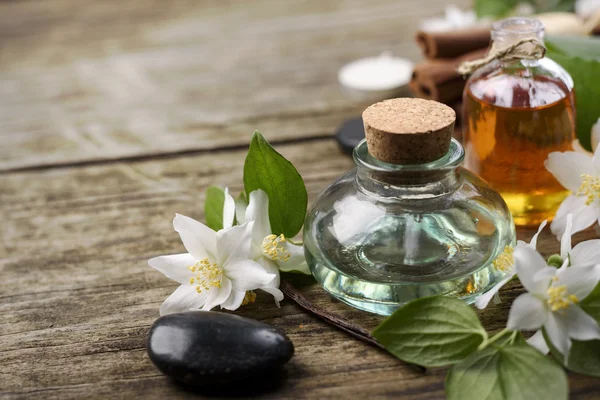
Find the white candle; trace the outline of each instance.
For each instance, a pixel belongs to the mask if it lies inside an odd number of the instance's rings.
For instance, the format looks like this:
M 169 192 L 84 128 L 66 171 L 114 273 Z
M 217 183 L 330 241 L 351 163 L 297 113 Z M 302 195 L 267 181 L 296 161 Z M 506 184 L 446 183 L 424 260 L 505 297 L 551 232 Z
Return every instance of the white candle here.
M 350 89 L 364 91 L 386 91 L 400 88 L 408 84 L 411 78 L 413 68 L 413 64 L 410 60 L 392 56 L 390 53 L 386 52 L 377 57 L 371 57 L 359 59 L 347 64 L 341 68 L 338 74 L 338 79 L 341 85 Z

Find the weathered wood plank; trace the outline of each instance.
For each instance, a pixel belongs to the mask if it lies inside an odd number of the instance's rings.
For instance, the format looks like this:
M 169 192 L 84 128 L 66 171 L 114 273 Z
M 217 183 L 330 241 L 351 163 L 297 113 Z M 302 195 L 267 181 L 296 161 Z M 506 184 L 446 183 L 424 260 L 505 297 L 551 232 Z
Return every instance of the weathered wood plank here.
M 88 160 L 105 160 L 191 150 L 203 150 L 248 143 L 251 130 L 259 125 L 275 141 L 332 134 L 343 120 L 359 114 L 366 105 L 347 98 L 337 84 L 337 70 L 343 64 L 356 58 L 375 55 L 387 50 L 414 59 L 420 57 L 412 37 L 421 19 L 442 12 L 446 1 L 432 0 L 424 8 L 420 0 L 401 1 L 379 0 L 290 1 L 266 0 L 238 3 L 222 1 L 164 1 L 128 0 L 115 3 L 63 0 L 38 2 L 0 2 L 0 143 L 0 171 L 42 165 L 51 165 Z M 466 6 L 470 0 L 454 2 Z
M 210 184 L 219 183 L 241 191 L 241 173 L 245 150 L 163 160 L 15 173 L 0 176 L 0 218 L 3 222 L 0 256 L 0 395 L 7 398 L 42 398 L 47 399 L 93 397 L 128 398 L 178 398 L 188 394 L 158 373 L 145 354 L 146 333 L 158 313 L 158 307 L 177 285 L 147 266 L 146 260 L 157 255 L 184 251 L 170 224 L 176 211 L 202 220 L 203 191 Z M 382 398 L 388 396 L 425 400 L 443 398 L 443 368 L 420 375 L 393 358 L 337 331 L 308 315 L 286 299 L 278 309 L 266 296 L 259 296 L 258 302 L 238 312 L 283 328 L 296 345 L 296 354 L 287 368 L 287 380 L 264 396 L 274 398 L 319 398 L 351 396 L 358 398 Z M 320 140 L 277 148 L 298 167 L 306 181 L 311 199 L 340 173 L 352 166 L 351 159 L 340 155 L 333 140 Z M 332 299 L 308 278 L 290 277 L 317 305 L 341 314 L 368 328 L 373 328 L 382 318 L 354 310 Z M 578 375 L 571 375 L 572 398 L 588 398 L 600 392 L 600 381 Z M 497 330 L 505 325 L 509 302 L 505 302 L 480 314 L 488 330 Z M 540 247 L 546 255 L 559 251 L 558 241 L 546 233 L 539 239 Z M 521 292 L 514 284 L 503 292 L 503 298 L 510 300 Z M 578 235 L 578 239 L 596 236 L 597 232 L 591 230 Z M 521 232 L 521 238 L 528 240 L 533 232 Z
M 337 175 L 352 166 L 350 159 L 339 155 L 332 140 L 323 140 L 344 119 L 358 114 L 365 105 L 346 98 L 335 82 L 338 67 L 349 60 L 387 50 L 415 59 L 419 55 L 411 38 L 420 19 L 442 11 L 444 0 L 422 1 L 299 0 L 295 1 L 261 0 L 256 2 L 127 0 L 116 2 L 49 1 L 0 2 L 0 158 L 0 221 L 0 398 L 181 398 L 191 394 L 172 384 L 152 366 L 145 352 L 146 335 L 160 304 L 177 286 L 145 264 L 150 257 L 184 250 L 170 223 L 176 211 L 202 220 L 203 191 L 209 184 L 220 183 L 239 192 L 244 150 L 254 127 L 260 127 L 272 142 L 312 141 L 277 147 L 298 166 L 306 181 L 311 199 Z M 393 358 L 323 324 L 285 299 L 279 309 L 263 295 L 258 302 L 238 312 L 283 328 L 296 345 L 296 355 L 286 369 L 287 379 L 264 395 L 271 398 L 329 398 L 333 397 L 443 399 L 443 368 L 420 375 Z M 314 302 L 371 329 L 382 319 L 353 309 L 329 298 L 310 278 L 288 277 Z M 594 398 L 600 391 L 599 380 L 571 375 L 571 398 Z M 505 326 L 508 301 L 479 314 L 489 331 Z M 538 242 L 546 255 L 558 251 L 558 242 L 546 233 Z M 502 292 L 509 301 L 521 292 L 515 284 Z M 579 239 L 597 237 L 598 231 L 590 230 L 578 235 Z M 264 393 L 242 391 L 243 397 Z M 534 232 L 521 232 L 525 240 Z

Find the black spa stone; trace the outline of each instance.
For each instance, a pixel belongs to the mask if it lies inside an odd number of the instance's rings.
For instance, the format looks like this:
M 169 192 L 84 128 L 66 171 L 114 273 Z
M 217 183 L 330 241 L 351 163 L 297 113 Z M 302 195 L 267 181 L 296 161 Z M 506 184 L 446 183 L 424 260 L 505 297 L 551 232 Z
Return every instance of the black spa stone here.
M 354 149 L 365 137 L 364 126 L 362 116 L 357 118 L 351 119 L 344 122 L 335 135 L 335 137 L 340 147 L 344 153 L 351 155 Z
M 180 382 L 190 385 L 215 385 L 253 379 L 269 380 L 272 376 L 271 372 L 276 371 L 293 356 L 294 348 L 289 338 L 279 329 L 255 320 L 224 313 L 197 311 L 166 315 L 155 321 L 150 331 L 148 341 L 148 353 L 153 363 L 165 374 Z

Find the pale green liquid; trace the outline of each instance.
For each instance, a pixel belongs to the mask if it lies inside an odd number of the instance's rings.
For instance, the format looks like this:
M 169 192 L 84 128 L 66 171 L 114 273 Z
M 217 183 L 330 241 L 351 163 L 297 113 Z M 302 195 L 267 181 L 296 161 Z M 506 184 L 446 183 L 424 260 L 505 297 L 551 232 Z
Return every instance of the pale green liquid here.
M 388 316 L 403 304 L 417 298 L 438 295 L 447 295 L 464 299 L 470 302 L 501 280 L 506 275 L 492 266 L 492 261 L 503 251 L 507 237 L 514 237 L 514 232 L 502 231 L 513 227 L 511 222 L 497 221 L 483 208 L 472 202 L 462 204 L 458 202 L 450 209 L 428 214 L 389 213 L 373 221 L 368 233 L 359 243 L 343 246 L 331 231 L 333 212 L 316 219 L 316 243 L 319 249 L 313 253 L 310 246 L 306 246 L 306 257 L 313 274 L 327 292 L 340 300 L 360 309 Z

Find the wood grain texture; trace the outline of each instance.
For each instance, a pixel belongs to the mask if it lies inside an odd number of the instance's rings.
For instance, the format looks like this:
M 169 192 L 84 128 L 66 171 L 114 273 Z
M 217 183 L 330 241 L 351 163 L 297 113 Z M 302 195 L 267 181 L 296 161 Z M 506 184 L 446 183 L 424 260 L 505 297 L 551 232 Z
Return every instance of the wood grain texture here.
M 365 2 L 360 0 L 296 1 L 265 0 L 246 2 L 222 1 L 169 1 L 151 0 L 97 2 L 76 0 L 35 2 L 0 2 L 0 142 L 0 170 L 11 170 L 36 165 L 52 165 L 84 160 L 101 160 L 194 150 L 203 150 L 248 143 L 253 129 L 257 127 L 269 132 L 272 140 L 331 135 L 343 120 L 359 114 L 367 104 L 348 99 L 337 84 L 337 71 L 343 64 L 359 57 L 372 56 L 387 50 L 414 59 L 420 58 L 413 36 L 420 20 L 443 10 L 445 0 L 431 0 L 425 8 L 419 0 L 397 1 L 381 0 Z M 466 6 L 468 0 L 457 1 Z
M 259 128 L 297 166 L 307 183 L 310 200 L 353 164 L 328 137 L 345 118 L 359 115 L 365 105 L 345 97 L 336 84 L 337 69 L 347 61 L 386 50 L 415 59 L 419 56 L 412 38 L 420 19 L 442 12 L 445 1 L 398 0 L 196 1 L 123 0 L 114 1 L 49 0 L 0 2 L 0 290 L 0 398 L 13 399 L 147 398 L 154 399 L 196 397 L 161 375 L 146 356 L 145 344 L 149 327 L 158 316 L 158 307 L 177 285 L 146 265 L 152 256 L 184 251 L 171 222 L 176 211 L 201 220 L 204 191 L 211 184 L 227 185 L 235 192 L 242 190 L 242 166 L 252 129 Z M 430 400 L 443 398 L 444 368 L 418 374 L 392 357 L 320 322 L 286 299 L 279 309 L 263 294 L 255 304 L 242 308 L 239 313 L 283 328 L 296 345 L 296 355 L 286 367 L 286 378 L 271 388 L 199 395 L 280 398 L 400 398 Z M 319 306 L 335 312 L 370 330 L 382 319 L 335 302 L 308 277 L 289 275 L 289 279 Z M 597 398 L 600 390 L 599 380 L 573 374 L 570 378 L 572 399 Z M 479 314 L 487 329 L 493 332 L 505 325 L 509 301 Z M 558 242 L 546 232 L 538 242 L 545 255 L 558 252 Z M 503 298 L 510 300 L 522 291 L 516 284 L 503 290 Z M 577 235 L 577 240 L 599 236 L 594 229 Z M 528 240 L 534 232 L 522 231 L 519 238 Z M 466 7 L 470 0 L 452 1 Z
M 119 397 L 176 398 L 188 393 L 173 385 L 154 368 L 144 351 L 148 328 L 158 315 L 158 306 L 178 285 L 147 266 L 146 261 L 153 256 L 184 251 L 170 223 L 176 211 L 202 220 L 203 191 L 209 184 L 217 182 L 228 186 L 235 192 L 241 190 L 241 173 L 245 151 L 241 150 L 146 162 L 58 169 L 1 175 L 0 217 L 3 222 L 1 256 L 0 309 L 3 318 L 0 327 L 0 391 L 6 398 L 42 398 Z M 287 378 L 280 387 L 260 395 L 275 398 L 297 397 L 314 398 L 352 396 L 359 398 L 379 398 L 387 396 L 416 399 L 443 398 L 444 369 L 428 371 L 424 376 L 414 372 L 392 357 L 314 319 L 286 299 L 278 309 L 264 294 L 257 303 L 238 312 L 283 328 L 296 345 L 296 354 L 287 368 Z M 351 159 L 340 155 L 333 140 L 317 140 L 308 143 L 278 146 L 279 150 L 295 164 L 305 179 L 311 200 L 338 174 L 351 167 Z M 369 329 L 377 325 L 381 318 L 352 309 L 332 299 L 308 278 L 288 276 L 315 303 Z M 600 391 L 600 381 L 573 374 L 571 381 L 573 398 L 584 398 Z M 509 303 L 505 302 L 480 314 L 487 329 L 496 330 L 504 326 Z M 545 255 L 558 252 L 558 242 L 546 232 L 538 241 Z M 510 300 L 521 291 L 514 285 L 503 292 L 503 299 Z M 596 231 L 585 231 L 578 239 L 594 236 Z M 528 239 L 534 232 L 523 232 L 521 238 Z

